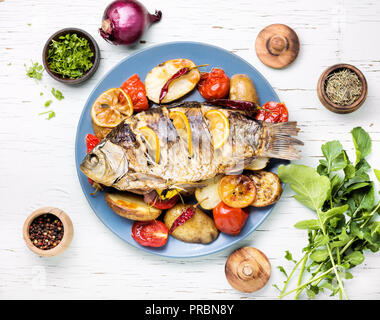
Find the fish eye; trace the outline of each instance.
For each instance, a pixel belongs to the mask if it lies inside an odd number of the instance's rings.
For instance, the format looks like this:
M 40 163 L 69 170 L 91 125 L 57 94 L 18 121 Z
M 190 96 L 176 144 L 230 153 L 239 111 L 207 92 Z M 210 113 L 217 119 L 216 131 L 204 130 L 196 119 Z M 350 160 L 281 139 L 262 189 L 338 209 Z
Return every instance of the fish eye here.
M 97 165 L 99 161 L 99 159 L 97 155 L 92 153 L 92 154 L 89 155 L 89 160 L 92 165 Z

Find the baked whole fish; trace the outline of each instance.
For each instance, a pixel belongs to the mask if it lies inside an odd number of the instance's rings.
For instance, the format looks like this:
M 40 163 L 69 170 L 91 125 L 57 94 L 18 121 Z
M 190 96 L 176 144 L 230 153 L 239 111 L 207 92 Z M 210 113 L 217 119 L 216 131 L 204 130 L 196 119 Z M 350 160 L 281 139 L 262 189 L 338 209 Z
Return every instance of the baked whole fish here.
M 219 174 L 226 174 L 239 173 L 257 157 L 266 157 L 293 160 L 299 158 L 299 152 L 295 147 L 304 143 L 291 136 L 296 136 L 299 130 L 296 122 L 271 123 L 258 121 L 241 111 L 209 105 L 197 102 L 185 102 L 174 105 L 150 109 L 139 113 L 123 121 L 108 134 L 91 152 L 87 154 L 80 166 L 81 171 L 88 177 L 97 183 L 120 190 L 138 193 L 146 193 L 156 189 L 172 189 L 187 190 Z M 205 115 L 207 111 L 214 109 L 221 111 L 228 120 L 229 128 L 228 138 L 222 146 L 214 150 L 212 134 L 216 134 L 210 127 L 210 122 Z M 174 111 L 179 111 L 186 115 L 191 134 L 191 151 L 189 147 L 188 135 L 183 135 L 183 130 L 177 130 L 169 115 Z M 152 147 L 141 133 L 142 127 L 147 127 L 153 130 L 159 140 L 159 161 L 153 156 Z

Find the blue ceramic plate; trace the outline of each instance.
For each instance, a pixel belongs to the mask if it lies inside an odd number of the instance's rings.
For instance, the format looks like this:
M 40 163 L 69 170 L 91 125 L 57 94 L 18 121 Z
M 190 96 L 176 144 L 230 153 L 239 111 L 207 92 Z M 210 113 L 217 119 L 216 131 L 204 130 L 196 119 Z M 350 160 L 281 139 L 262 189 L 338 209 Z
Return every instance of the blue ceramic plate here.
M 201 43 L 191 42 L 174 42 L 154 46 L 127 57 L 119 63 L 107 74 L 103 78 L 94 89 L 85 103 L 78 125 L 75 146 L 75 158 L 77 171 L 82 189 L 90 205 L 95 213 L 106 226 L 119 237 L 130 244 L 145 251 L 161 256 L 182 258 L 187 257 L 195 257 L 214 253 L 229 247 L 248 236 L 262 223 L 272 210 L 273 206 L 253 210 L 241 232 L 238 236 L 231 236 L 221 233 L 215 241 L 207 245 L 186 243 L 171 237 L 163 248 L 151 248 L 141 246 L 132 239 L 131 234 L 132 221 L 121 217 L 116 214 L 109 208 L 104 200 L 104 194 L 99 192 L 92 196 L 93 188 L 88 182 L 87 177 L 80 171 L 79 166 L 86 153 L 85 136 L 89 133 L 93 133 L 90 114 L 91 106 L 99 95 L 106 90 L 113 87 L 118 87 L 133 74 L 137 73 L 143 81 L 150 70 L 162 62 L 177 58 L 186 58 L 192 60 L 196 65 L 207 64 L 211 66 L 202 68 L 201 71 L 209 71 L 213 67 L 223 68 L 228 76 L 239 73 L 247 74 L 255 84 L 260 100 L 260 104 L 270 101 L 279 101 L 278 97 L 269 83 L 254 67 L 239 57 L 221 48 Z M 204 101 L 196 89 L 182 100 Z M 271 161 L 267 170 L 276 171 L 281 161 Z

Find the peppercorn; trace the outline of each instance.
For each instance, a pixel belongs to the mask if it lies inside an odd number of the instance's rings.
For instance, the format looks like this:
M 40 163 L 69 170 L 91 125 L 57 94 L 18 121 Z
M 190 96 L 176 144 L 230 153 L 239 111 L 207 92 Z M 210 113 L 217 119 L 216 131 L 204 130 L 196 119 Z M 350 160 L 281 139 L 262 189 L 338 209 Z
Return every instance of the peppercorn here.
M 44 250 L 48 250 L 53 248 L 57 246 L 61 241 L 63 237 L 64 230 L 62 222 L 53 214 L 43 214 L 33 220 L 29 228 L 29 237 L 33 244 L 38 248 Z

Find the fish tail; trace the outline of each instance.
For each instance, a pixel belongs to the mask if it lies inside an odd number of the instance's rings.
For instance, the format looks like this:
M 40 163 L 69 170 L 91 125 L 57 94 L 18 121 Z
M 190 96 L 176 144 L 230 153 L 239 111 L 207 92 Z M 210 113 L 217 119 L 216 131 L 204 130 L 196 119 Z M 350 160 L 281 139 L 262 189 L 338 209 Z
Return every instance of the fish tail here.
M 264 157 L 292 160 L 301 159 L 300 151 L 296 149 L 296 146 L 303 145 L 303 142 L 291 136 L 296 136 L 300 130 L 297 126 L 297 122 L 293 121 L 291 122 L 286 122 L 274 123 L 262 122 L 263 128 L 262 146 L 261 149 L 260 156 L 266 156 Z

